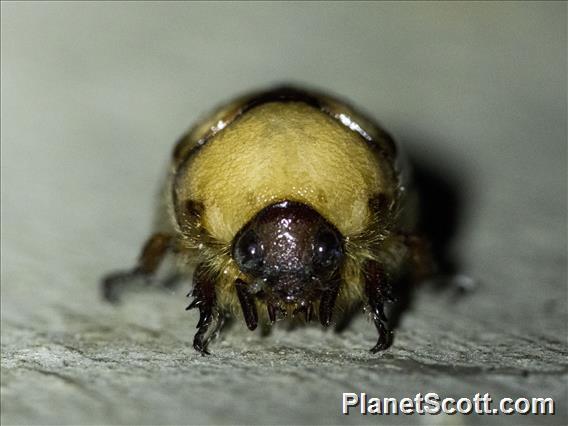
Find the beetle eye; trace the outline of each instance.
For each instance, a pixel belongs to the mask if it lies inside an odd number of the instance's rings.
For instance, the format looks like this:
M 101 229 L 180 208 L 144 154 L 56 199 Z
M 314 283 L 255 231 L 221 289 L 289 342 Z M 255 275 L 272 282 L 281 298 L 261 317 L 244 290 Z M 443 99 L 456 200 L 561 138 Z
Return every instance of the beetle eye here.
M 337 264 L 339 259 L 341 258 L 342 252 L 341 242 L 336 233 L 328 229 L 324 229 L 317 234 L 314 244 L 314 263 L 317 267 L 326 268 Z
M 246 272 L 253 272 L 257 271 L 262 267 L 263 261 L 263 247 L 256 234 L 252 229 L 249 229 L 239 238 L 235 245 L 233 255 L 236 262 L 240 268 Z

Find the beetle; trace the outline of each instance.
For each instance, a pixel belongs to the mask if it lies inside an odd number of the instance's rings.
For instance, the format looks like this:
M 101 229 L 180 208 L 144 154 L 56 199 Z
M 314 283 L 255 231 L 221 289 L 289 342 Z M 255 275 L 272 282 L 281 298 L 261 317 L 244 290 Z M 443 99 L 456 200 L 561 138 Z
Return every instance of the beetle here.
M 306 321 L 316 316 L 325 328 L 339 316 L 339 306 L 348 309 L 362 302 L 376 326 L 379 338 L 370 351 L 374 353 L 388 348 L 392 339 L 384 309 L 385 303 L 392 299 L 391 284 L 406 269 L 424 270 L 429 262 L 428 243 L 416 231 L 417 211 L 403 157 L 390 135 L 377 124 L 344 102 L 325 94 L 299 88 L 286 86 L 250 94 L 225 104 L 192 128 L 176 144 L 158 212 L 162 219 L 144 246 L 136 267 L 129 271 L 112 274 L 103 280 L 104 297 L 114 302 L 128 282 L 137 276 L 148 280 L 154 276 L 166 254 L 173 253 L 182 274 L 193 274 L 192 302 L 186 309 L 198 309 L 200 315 L 192 347 L 203 354 L 208 354 L 208 343 L 219 329 L 226 315 L 242 316 L 248 328 L 253 331 L 260 322 L 267 323 L 302 314 Z

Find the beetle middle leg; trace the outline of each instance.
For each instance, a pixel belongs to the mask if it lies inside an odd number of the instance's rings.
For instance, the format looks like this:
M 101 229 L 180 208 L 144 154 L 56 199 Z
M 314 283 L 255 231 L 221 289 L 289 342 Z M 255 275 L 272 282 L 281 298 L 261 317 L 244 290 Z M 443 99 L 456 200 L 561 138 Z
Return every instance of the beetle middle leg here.
M 428 239 L 423 235 L 419 233 L 401 233 L 400 236 L 405 246 L 407 247 L 410 261 L 413 281 L 417 283 L 425 279 L 429 278 L 436 273 L 437 268 L 432 255 L 431 245 Z
M 106 300 L 112 302 L 118 302 L 121 294 L 126 290 L 134 285 L 139 285 L 138 279 L 142 279 L 145 285 L 150 285 L 152 277 L 156 272 L 168 252 L 172 248 L 173 236 L 162 233 L 156 233 L 151 236 L 145 244 L 138 260 L 137 266 L 131 270 L 116 273 L 109 275 L 103 279 L 102 286 L 103 295 Z
M 370 351 L 374 353 L 387 349 L 392 342 L 392 332 L 388 326 L 388 321 L 384 311 L 384 304 L 388 301 L 392 301 L 391 289 L 382 267 L 375 261 L 370 261 L 366 263 L 365 274 L 365 290 L 374 323 L 379 335 L 378 340 L 375 346 Z

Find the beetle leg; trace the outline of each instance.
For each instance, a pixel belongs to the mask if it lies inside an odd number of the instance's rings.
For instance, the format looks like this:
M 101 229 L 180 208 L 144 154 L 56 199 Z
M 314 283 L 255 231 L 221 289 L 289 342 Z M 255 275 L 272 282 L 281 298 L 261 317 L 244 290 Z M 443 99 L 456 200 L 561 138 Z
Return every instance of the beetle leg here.
M 325 327 L 328 327 L 331 323 L 333 311 L 339 290 L 340 284 L 340 279 L 336 272 L 336 276 L 330 280 L 330 287 L 324 290 L 323 291 L 320 299 L 319 314 L 320 323 Z
M 238 278 L 235 282 L 236 291 L 240 302 L 243 313 L 244 318 L 248 328 L 252 330 L 256 329 L 258 321 L 258 316 L 254 296 L 248 291 L 247 284 L 243 281 Z
M 267 301 L 266 305 L 269 318 L 271 324 L 274 324 L 276 320 L 276 307 L 271 301 Z
M 313 306 L 311 302 L 308 302 L 308 303 L 304 311 L 306 324 L 307 322 L 308 324 L 311 320 L 313 311 Z
M 387 349 L 392 342 L 392 332 L 388 327 L 388 321 L 384 311 L 384 302 L 392 300 L 390 285 L 388 283 L 385 275 L 380 265 L 376 261 L 371 261 L 366 264 L 365 289 L 373 320 L 379 335 L 378 340 L 375 346 L 370 351 L 374 353 Z
M 135 282 L 137 278 L 143 279 L 144 284 L 149 285 L 151 277 L 157 270 L 168 251 L 172 248 L 172 243 L 173 239 L 171 235 L 160 233 L 155 233 L 146 242 L 138 259 L 137 266 L 133 269 L 128 271 L 111 274 L 104 278 L 102 284 L 103 297 L 110 302 L 118 302 L 121 294 Z
M 192 292 L 187 296 L 191 295 L 194 298 L 190 305 L 185 310 L 199 308 L 199 320 L 196 327 L 198 330 L 194 337 L 193 344 L 194 349 L 204 355 L 210 354 L 207 348 L 209 342 L 222 325 L 222 319 L 220 314 L 215 308 L 216 301 L 215 292 L 215 283 L 206 272 L 204 264 L 199 264 L 194 272 L 193 278 L 194 286 Z M 216 325 L 211 329 L 213 322 Z
M 409 259 L 412 265 L 411 269 L 413 281 L 417 283 L 432 276 L 436 272 L 437 266 L 434 261 L 432 253 L 432 248 L 429 240 L 424 235 L 416 233 L 402 233 L 401 235 L 404 245 L 408 248 Z

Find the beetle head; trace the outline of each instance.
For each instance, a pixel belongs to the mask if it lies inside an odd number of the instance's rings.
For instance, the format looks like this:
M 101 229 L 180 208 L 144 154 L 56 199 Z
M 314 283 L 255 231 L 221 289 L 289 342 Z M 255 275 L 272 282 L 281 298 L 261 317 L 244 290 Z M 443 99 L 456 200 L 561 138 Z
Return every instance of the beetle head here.
M 235 237 L 232 249 L 232 256 L 242 272 L 251 277 L 250 291 L 273 302 L 303 306 L 316 298 L 333 283 L 332 277 L 336 276 L 344 257 L 343 238 L 340 232 L 313 209 L 302 203 L 285 201 L 267 207 L 258 213 Z

